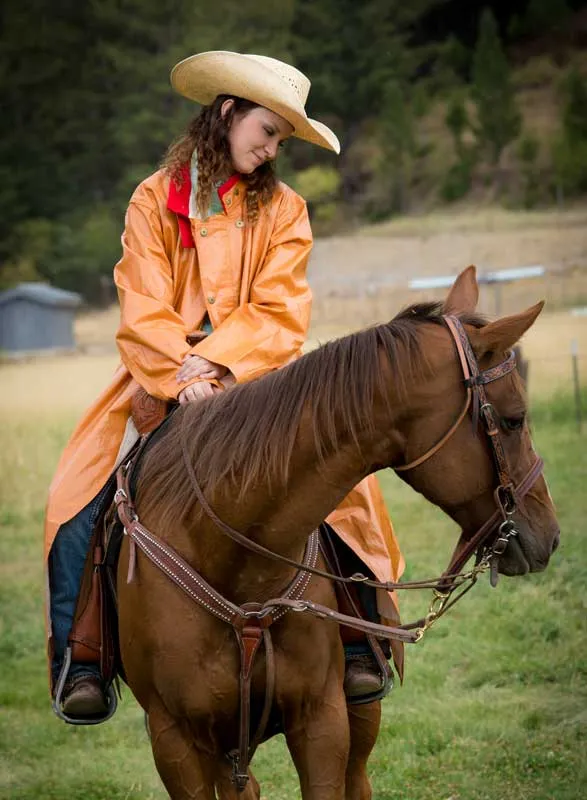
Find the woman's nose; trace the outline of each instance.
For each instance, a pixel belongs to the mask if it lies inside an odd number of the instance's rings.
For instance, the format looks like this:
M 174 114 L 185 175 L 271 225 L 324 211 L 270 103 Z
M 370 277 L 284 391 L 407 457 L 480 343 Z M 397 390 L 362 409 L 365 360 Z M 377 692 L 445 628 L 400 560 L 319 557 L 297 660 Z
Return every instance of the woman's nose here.
M 264 149 L 268 159 L 273 160 L 276 158 L 278 145 L 276 142 L 270 142 L 265 145 Z

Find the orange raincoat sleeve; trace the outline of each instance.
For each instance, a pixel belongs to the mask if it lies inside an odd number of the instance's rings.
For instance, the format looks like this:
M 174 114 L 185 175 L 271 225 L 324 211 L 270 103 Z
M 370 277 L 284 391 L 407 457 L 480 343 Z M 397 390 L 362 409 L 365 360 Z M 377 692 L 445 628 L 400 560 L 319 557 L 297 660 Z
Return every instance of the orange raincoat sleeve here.
M 227 367 L 239 382 L 248 381 L 281 366 L 299 351 L 305 339 L 309 325 L 311 308 L 311 291 L 306 279 L 306 268 L 312 244 L 312 236 L 305 202 L 290 189 L 282 198 L 275 226 L 270 239 L 268 250 L 251 284 L 248 301 L 239 306 L 203 341 L 190 351 Z
M 183 319 L 173 306 L 174 289 L 171 264 L 165 250 L 161 221 L 157 209 L 131 200 L 125 217 L 125 230 L 122 237 L 123 255 L 113 271 L 121 308 L 121 321 L 117 336 L 117 342 L 123 363 L 138 383 L 150 394 L 163 399 L 175 399 L 184 386 L 177 383 L 176 375 L 182 364 L 182 357 L 191 350 L 186 340 L 187 330 Z

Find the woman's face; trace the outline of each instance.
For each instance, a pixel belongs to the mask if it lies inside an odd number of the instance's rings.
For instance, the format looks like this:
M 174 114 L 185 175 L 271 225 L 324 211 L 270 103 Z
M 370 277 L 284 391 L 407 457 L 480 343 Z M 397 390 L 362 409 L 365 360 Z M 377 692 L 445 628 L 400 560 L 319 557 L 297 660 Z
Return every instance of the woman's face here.
M 275 159 L 280 145 L 293 133 L 294 127 L 283 118 L 268 109 L 258 106 L 243 115 L 235 113 L 228 135 L 232 164 L 235 170 L 242 174 L 250 174 L 266 161 Z M 224 117 L 233 101 L 228 99 L 221 107 L 221 112 Z

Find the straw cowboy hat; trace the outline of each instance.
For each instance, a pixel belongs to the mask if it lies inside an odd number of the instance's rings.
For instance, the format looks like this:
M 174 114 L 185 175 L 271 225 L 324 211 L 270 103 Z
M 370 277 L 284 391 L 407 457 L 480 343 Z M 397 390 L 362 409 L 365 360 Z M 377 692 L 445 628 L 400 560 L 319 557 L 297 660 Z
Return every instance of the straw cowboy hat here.
M 265 56 L 224 51 L 210 51 L 194 55 L 179 62 L 171 71 L 171 84 L 175 90 L 186 97 L 203 105 L 210 105 L 219 94 L 227 94 L 252 101 L 276 113 L 288 121 L 294 128 L 294 136 L 339 153 L 340 145 L 335 133 L 321 122 L 308 118 L 304 108 L 310 88 L 310 80 L 297 69 L 281 61 Z

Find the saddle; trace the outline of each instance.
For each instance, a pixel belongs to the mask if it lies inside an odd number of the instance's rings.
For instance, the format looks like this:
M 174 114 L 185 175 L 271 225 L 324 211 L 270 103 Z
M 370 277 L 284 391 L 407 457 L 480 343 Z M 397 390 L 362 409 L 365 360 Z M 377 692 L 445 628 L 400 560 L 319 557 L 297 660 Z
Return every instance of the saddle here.
M 57 715 L 66 722 L 77 725 L 98 724 L 107 720 L 114 714 L 117 704 L 117 696 L 114 686 L 119 689 L 118 679 L 125 680 L 118 642 L 117 567 L 124 528 L 118 517 L 114 497 L 116 490 L 116 471 L 108 478 L 87 554 L 72 627 L 69 636 L 65 659 L 65 665 L 54 689 L 53 709 Z M 69 717 L 61 711 L 61 700 L 70 663 L 81 663 L 98 665 L 108 703 L 108 712 L 102 717 Z M 162 418 L 159 410 L 155 427 L 148 436 L 144 434 L 135 443 L 126 457 L 128 459 L 135 457 L 140 448 L 145 449 L 146 439 L 151 440 L 163 430 L 174 409 Z M 155 417 L 150 416 L 150 426 L 154 423 Z

